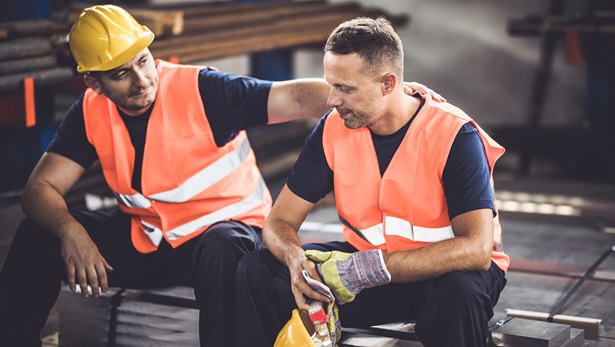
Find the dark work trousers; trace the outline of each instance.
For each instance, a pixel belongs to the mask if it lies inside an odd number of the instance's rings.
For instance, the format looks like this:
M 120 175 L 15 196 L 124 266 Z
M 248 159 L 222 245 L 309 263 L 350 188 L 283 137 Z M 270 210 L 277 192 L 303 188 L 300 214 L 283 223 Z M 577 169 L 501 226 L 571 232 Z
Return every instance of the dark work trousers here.
M 202 235 L 174 249 L 164 239 L 157 251 L 146 254 L 139 253 L 132 245 L 130 234 L 130 218 L 118 209 L 111 211 L 77 212 L 72 215 L 83 225 L 103 256 L 114 269 L 108 273 L 109 287 L 150 288 L 177 285 L 192 286 L 200 308 L 200 336 L 201 346 L 226 346 L 234 335 L 234 305 L 235 269 L 241 257 L 250 252 L 264 248 L 260 235 L 260 230 L 235 221 L 220 222 L 213 225 Z M 61 255 L 61 243 L 57 238 L 28 219 L 24 219 L 16 232 L 1 275 L 0 286 L 0 346 L 41 346 L 39 335 L 60 292 L 61 280 L 67 281 L 66 268 Z
M 364 327 L 402 321 L 416 321 L 415 332 L 422 344 L 427 347 L 475 347 L 486 346 L 488 320 L 493 316 L 493 307 L 497 302 L 506 282 L 503 272 L 493 262 L 489 270 L 478 272 L 453 272 L 428 280 L 418 282 L 386 285 L 363 290 L 353 302 L 338 306 L 340 320 L 343 327 Z M 237 303 L 241 314 L 237 314 L 237 327 L 241 327 L 236 340 L 236 347 L 250 346 L 257 347 L 272 346 L 278 333 L 291 316 L 291 312 L 296 306 L 290 286 L 289 270 L 266 249 L 246 256 L 240 261 L 237 271 L 236 289 Z M 345 242 L 330 242 L 325 244 L 307 244 L 304 248 L 325 251 L 338 250 L 346 252 L 357 252 L 352 246 Z

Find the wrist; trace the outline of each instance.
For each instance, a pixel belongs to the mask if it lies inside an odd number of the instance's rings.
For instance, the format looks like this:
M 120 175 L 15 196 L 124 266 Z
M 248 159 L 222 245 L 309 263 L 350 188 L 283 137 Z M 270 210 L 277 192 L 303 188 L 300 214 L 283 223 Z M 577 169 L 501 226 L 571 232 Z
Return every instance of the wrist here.
M 293 263 L 301 263 L 307 261 L 307 257 L 305 255 L 305 251 L 299 246 L 293 246 L 289 249 L 284 250 L 282 260 L 289 268 Z

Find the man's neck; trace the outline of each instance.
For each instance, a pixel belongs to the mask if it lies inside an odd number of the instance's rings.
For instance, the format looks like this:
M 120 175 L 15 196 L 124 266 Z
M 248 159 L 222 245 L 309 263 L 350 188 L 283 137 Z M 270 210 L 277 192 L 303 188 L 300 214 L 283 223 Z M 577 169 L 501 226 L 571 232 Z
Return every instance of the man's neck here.
M 420 99 L 413 96 L 407 95 L 402 91 L 403 95 L 398 96 L 395 100 L 392 100 L 387 104 L 390 105 L 383 118 L 383 122 L 376 127 L 370 127 L 370 130 L 375 133 L 382 136 L 393 134 L 404 126 L 416 112 L 421 103 Z

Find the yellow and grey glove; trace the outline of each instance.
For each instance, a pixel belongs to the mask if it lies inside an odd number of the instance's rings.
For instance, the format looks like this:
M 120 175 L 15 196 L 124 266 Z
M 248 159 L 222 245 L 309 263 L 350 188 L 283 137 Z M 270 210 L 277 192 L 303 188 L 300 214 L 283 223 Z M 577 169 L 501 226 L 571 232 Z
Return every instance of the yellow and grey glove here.
M 391 282 L 391 276 L 385 265 L 381 250 L 377 249 L 369 250 L 352 253 L 338 252 L 340 251 L 325 252 L 314 250 L 307 250 L 305 253 L 306 257 L 317 264 L 317 269 L 325 284 L 329 287 L 339 304 L 347 303 L 353 301 L 358 293 L 364 289 L 387 284 Z

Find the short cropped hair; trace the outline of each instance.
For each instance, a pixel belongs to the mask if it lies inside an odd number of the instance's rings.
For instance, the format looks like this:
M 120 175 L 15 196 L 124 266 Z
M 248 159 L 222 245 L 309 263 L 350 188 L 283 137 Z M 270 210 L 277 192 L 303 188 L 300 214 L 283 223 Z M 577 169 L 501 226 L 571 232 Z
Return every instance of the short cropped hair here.
M 364 61 L 369 73 L 379 73 L 383 67 L 392 69 L 395 74 L 403 75 L 403 63 L 404 59 L 403 48 L 401 40 L 392 27 L 389 21 L 382 16 L 376 19 L 361 17 L 345 22 L 341 24 L 331 33 L 326 42 L 324 51 L 342 55 L 357 53 Z

